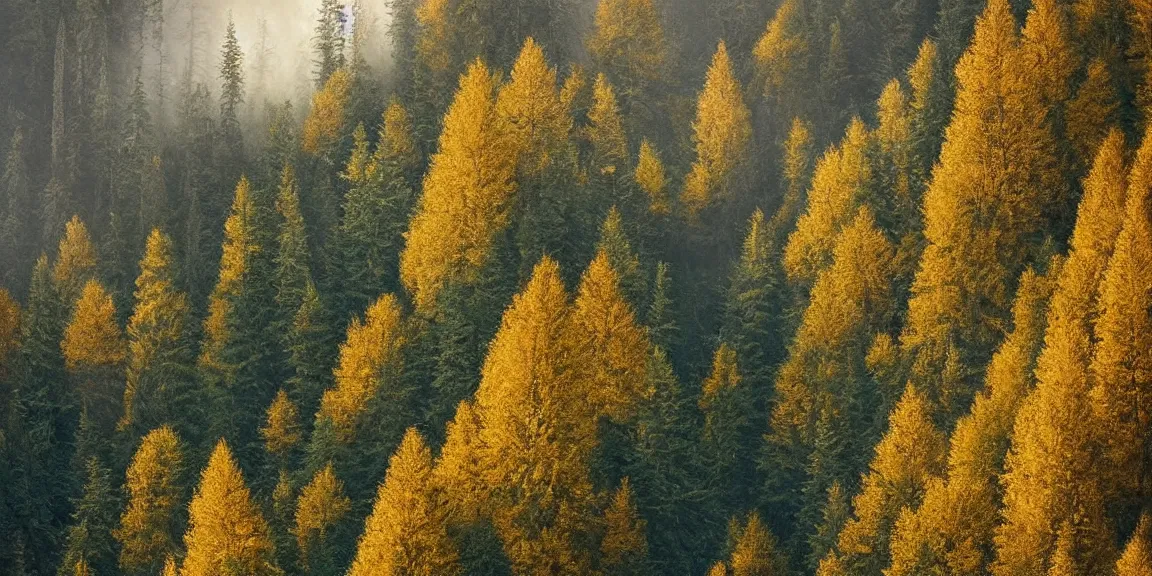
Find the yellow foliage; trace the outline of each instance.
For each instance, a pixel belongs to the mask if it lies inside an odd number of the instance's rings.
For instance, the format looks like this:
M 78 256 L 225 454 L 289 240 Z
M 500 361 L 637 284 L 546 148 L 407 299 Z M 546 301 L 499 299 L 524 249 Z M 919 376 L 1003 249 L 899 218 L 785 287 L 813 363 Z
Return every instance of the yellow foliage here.
M 806 65 L 809 47 L 806 40 L 803 7 L 800 0 L 785 0 L 779 7 L 752 51 L 758 77 L 762 83 L 763 94 L 779 102 L 798 95 L 794 90 L 798 85 L 797 79 L 802 75 Z
M 685 180 L 682 200 L 690 215 L 695 215 L 715 202 L 729 199 L 733 192 L 734 180 L 740 177 L 739 172 L 747 158 L 751 135 L 750 112 L 744 102 L 740 85 L 735 75 L 724 43 L 720 42 L 707 73 L 705 83 L 697 103 L 696 118 L 692 125 L 696 158 Z
M 83 369 L 102 368 L 117 368 L 123 364 L 125 357 L 125 345 L 122 332 L 116 322 L 115 308 L 111 295 L 107 294 L 102 285 L 97 280 L 89 280 L 85 285 L 73 312 L 71 320 L 65 329 L 61 347 L 68 370 L 75 372 Z
M 717 562 L 713 564 L 708 573 L 708 576 L 728 576 L 727 568 L 724 562 Z
M 289 398 L 285 390 L 281 387 L 267 411 L 266 422 L 260 431 L 265 443 L 265 448 L 268 453 L 282 459 L 302 441 L 298 410 L 296 406 Z
M 562 105 L 571 115 L 576 116 L 591 109 L 592 103 L 592 95 L 584 68 L 578 64 L 573 64 L 560 89 L 560 100 Z
M 1112 126 L 1117 122 L 1120 105 L 1119 100 L 1108 65 L 1104 60 L 1097 58 L 1091 61 L 1087 67 L 1086 76 L 1080 85 L 1074 98 L 1068 102 L 1065 108 L 1066 136 L 1074 148 L 1077 161 L 1082 164 L 1089 164 Z
M 415 166 L 419 161 L 419 155 L 414 138 L 412 121 L 405 107 L 397 99 L 392 99 L 383 114 L 383 124 L 380 141 L 376 153 L 378 158 L 398 165 L 405 168 Z
M 667 48 L 659 13 L 653 0 L 600 0 L 595 15 L 595 28 L 588 42 L 588 48 L 598 66 L 605 70 L 624 86 L 634 86 L 657 81 L 664 77 Z
M 1071 35 L 1066 4 L 1055 0 L 1035 0 L 1029 10 L 1022 32 L 1020 62 L 1022 70 L 1040 93 L 1042 103 L 1046 108 L 1064 106 L 1071 94 L 1071 79 L 1080 67 L 1080 60 Z
M 326 533 L 342 519 L 350 510 L 352 501 L 344 494 L 343 483 L 336 476 L 330 461 L 324 468 L 316 472 L 309 484 L 303 488 L 297 501 L 293 533 L 296 537 L 305 565 L 307 564 L 307 555 L 314 542 L 322 542 L 326 537 Z
M 633 312 L 620 290 L 619 275 L 612 267 L 604 250 L 600 250 L 583 275 L 572 313 L 574 349 L 582 375 L 580 381 L 586 388 L 586 401 L 592 402 L 599 411 L 618 421 L 626 421 L 641 400 L 650 396 L 646 375 L 647 357 L 649 344 L 645 331 L 636 323 Z
M 340 347 L 338 364 L 334 371 L 335 385 L 324 392 L 318 416 L 331 422 L 338 437 L 344 442 L 351 441 L 359 422 L 360 417 L 380 387 L 399 375 L 402 369 L 402 350 L 406 341 L 403 329 L 400 306 L 392 294 L 384 294 L 368 309 L 364 321 L 354 319 L 348 329 L 346 340 Z
M 518 159 L 522 177 L 539 175 L 556 160 L 567 142 L 572 123 L 572 119 L 561 102 L 557 86 L 557 73 L 555 68 L 549 66 L 542 49 L 530 36 L 526 41 L 512 69 L 509 82 L 500 88 L 496 101 L 496 110 L 508 131 L 513 156 Z
M 910 106 L 916 113 L 921 113 L 928 108 L 931 100 L 930 94 L 934 88 L 933 84 L 937 79 L 936 70 L 938 63 L 938 49 L 936 43 L 927 37 L 920 45 L 916 58 L 907 73 L 909 84 L 911 88 L 911 99 Z
M 649 201 L 649 210 L 656 215 L 668 215 L 671 211 L 671 205 L 667 190 L 667 180 L 663 164 L 658 153 L 647 139 L 642 139 L 634 175 L 634 179 L 643 191 L 647 194 Z
M 416 46 L 416 50 L 420 64 L 429 71 L 441 74 L 446 73 L 451 66 L 452 62 L 450 49 L 452 45 L 451 40 L 452 32 L 450 21 L 451 2 L 447 0 L 419 0 L 415 13 L 419 29 Z
M 268 536 L 268 527 L 258 508 L 250 499 L 250 493 L 226 443 L 221 439 L 216 446 L 202 475 L 200 484 L 189 506 L 189 525 L 184 537 L 186 553 L 180 572 L 180 576 L 218 576 L 224 574 L 243 574 L 247 576 L 275 576 L 283 573 L 274 563 L 273 546 Z
M 629 480 L 626 476 L 616 491 L 608 508 L 605 512 L 605 533 L 600 546 L 602 565 L 611 573 L 636 566 L 646 561 L 648 552 L 646 533 L 646 521 L 641 518 L 637 511 Z
M 455 576 L 463 573 L 455 546 L 447 531 L 448 520 L 440 489 L 434 485 L 431 452 L 415 428 L 409 428 L 395 454 L 391 457 L 385 479 L 378 491 L 373 510 L 366 523 L 348 576 L 399 576 L 416 575 Z
M 735 389 L 740 385 L 741 377 L 737 367 L 736 351 L 722 342 L 714 354 L 710 375 L 704 380 L 700 402 L 701 408 L 706 411 L 716 397 L 723 392 Z
M 592 147 L 591 168 L 593 174 L 607 175 L 624 174 L 627 169 L 628 155 L 627 144 L 614 90 L 603 74 L 598 74 L 593 87 L 593 104 L 588 113 L 589 125 L 587 129 L 588 137 Z
M 88 230 L 79 217 L 74 215 L 65 225 L 65 233 L 59 244 L 58 251 L 52 272 L 52 278 L 66 305 L 71 306 L 80 295 L 81 290 L 88 280 L 96 277 L 97 257 Z
M 11 369 L 10 363 L 17 348 L 19 342 L 21 311 L 19 304 L 10 295 L 6 289 L 0 287 L 0 380 L 4 380 Z
M 776 540 L 761 520 L 758 512 L 753 511 L 749 516 L 746 525 L 742 527 L 731 556 L 730 563 L 733 576 L 783 576 L 788 572 L 785 558 L 780 554 Z
M 795 282 L 808 285 L 815 281 L 820 272 L 830 264 L 833 247 L 840 229 L 854 218 L 872 176 L 871 168 L 867 156 L 868 132 L 863 123 L 857 118 L 851 122 L 839 147 L 829 149 L 817 164 L 808 196 L 807 207 L 789 238 L 784 253 L 784 265 L 790 279 Z
M 313 95 L 311 109 L 304 123 L 301 136 L 301 145 L 304 152 L 310 155 L 319 157 L 328 154 L 339 139 L 345 126 L 349 94 L 352 83 L 352 76 L 346 69 L 338 69 L 329 76 L 322 89 Z
M 447 425 L 444 445 L 442 447 L 433 472 L 433 480 L 437 488 L 443 491 L 453 521 L 465 524 L 473 522 L 479 517 L 480 500 L 487 488 L 480 479 L 483 464 L 479 441 L 479 437 L 481 425 L 478 414 L 469 401 L 465 400 L 460 402 L 453 418 Z
M 166 559 L 179 550 L 173 530 L 176 526 L 176 518 L 184 497 L 184 491 L 179 482 L 183 460 L 179 440 L 171 428 L 164 426 L 145 435 L 127 470 L 125 487 L 128 497 L 127 505 L 120 519 L 120 526 L 112 532 L 120 544 L 119 567 L 128 574 L 153 571 Z
M 486 262 L 494 240 L 508 225 L 510 207 L 515 189 L 514 179 L 516 159 L 505 122 L 496 112 L 494 99 L 495 81 L 483 63 L 475 61 L 461 79 L 459 90 L 445 117 L 438 151 L 432 158 L 417 211 L 410 224 L 400 266 L 402 281 L 412 294 L 419 310 L 426 312 L 432 309 L 440 289 L 449 281 L 471 281 Z
M 1147 512 L 1142 515 L 1135 531 L 1129 540 L 1116 566 L 1116 576 L 1152 576 L 1152 520 Z

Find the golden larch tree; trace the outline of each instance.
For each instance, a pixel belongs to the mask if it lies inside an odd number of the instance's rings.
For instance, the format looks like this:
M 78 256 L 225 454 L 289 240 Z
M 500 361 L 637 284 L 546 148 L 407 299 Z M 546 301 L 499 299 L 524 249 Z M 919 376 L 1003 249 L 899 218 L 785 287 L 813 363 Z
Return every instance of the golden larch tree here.
M 185 487 L 181 484 L 183 472 L 183 454 L 178 436 L 170 427 L 164 426 L 149 432 L 143 439 L 128 468 L 125 488 L 128 498 L 127 505 L 120 519 L 120 524 L 113 534 L 120 544 L 119 568 L 127 574 L 153 574 L 178 552 L 179 512 L 184 500 Z
M 335 569 L 332 547 L 333 531 L 351 510 L 351 500 L 345 495 L 343 482 L 337 477 L 332 465 L 328 463 L 325 467 L 317 471 L 311 480 L 301 491 L 297 501 L 294 526 L 292 532 L 295 536 L 302 566 L 307 570 L 314 570 L 324 572 Z
M 654 215 L 661 216 L 671 213 L 672 208 L 667 188 L 668 184 L 663 163 L 657 151 L 647 139 L 642 139 L 634 173 L 634 179 L 642 191 L 647 195 L 649 211 Z
M 181 576 L 275 576 L 283 573 L 275 564 L 272 544 L 268 534 L 268 527 L 259 509 L 252 500 L 240 470 L 226 443 L 221 439 L 217 444 L 201 476 L 200 484 L 189 506 L 189 525 L 184 537 L 186 552 L 180 571 Z
M 90 421 L 96 424 L 100 430 L 110 431 L 117 420 L 124 389 L 123 374 L 126 352 L 126 346 L 123 334 L 117 322 L 115 306 L 112 298 L 97 280 L 89 280 L 85 285 L 73 310 L 71 319 L 65 328 L 61 348 L 64 355 L 66 368 L 75 380 L 82 407 Z
M 331 153 L 346 129 L 348 101 L 353 81 L 350 73 L 345 69 L 341 68 L 332 73 L 325 82 L 323 87 L 312 96 L 312 106 L 303 126 L 301 136 L 301 145 L 304 152 L 312 156 L 321 157 Z
M 78 216 L 73 216 L 65 225 L 64 235 L 60 240 L 55 261 L 52 270 L 52 278 L 66 306 L 71 307 L 80 296 L 83 288 L 88 280 L 96 278 L 97 268 L 97 254 L 87 227 Z
M 1152 519 L 1147 512 L 1141 516 L 1136 529 L 1126 545 L 1123 553 L 1116 564 L 1116 576 L 1152 576 Z
M 496 81 L 485 65 L 476 60 L 461 78 L 458 91 L 444 119 L 438 152 L 433 156 L 423 184 L 423 194 L 409 226 L 406 246 L 401 256 L 400 271 L 404 286 L 412 293 L 418 309 L 425 312 L 432 310 L 440 290 L 447 282 L 473 280 L 489 259 L 495 239 L 508 225 L 510 209 L 516 187 L 514 179 L 517 160 L 505 121 L 496 111 L 495 97 Z
M 747 521 L 739 530 L 729 562 L 732 576 L 783 576 L 788 573 L 787 559 L 781 552 L 775 537 L 764 524 L 758 512 L 749 513 Z
M 749 110 L 744 101 L 740 84 L 735 75 L 725 44 L 720 42 L 709 67 L 703 89 L 698 97 L 695 120 L 692 125 L 696 157 L 685 180 L 681 200 L 691 217 L 717 203 L 730 200 L 739 193 L 745 174 L 752 134 Z
M 280 389 L 266 412 L 265 423 L 259 430 L 264 441 L 265 451 L 272 456 L 280 463 L 282 468 L 287 464 L 291 451 L 298 447 L 302 440 L 302 434 L 299 411 L 284 389 Z
M 648 560 L 648 545 L 646 533 L 647 523 L 638 513 L 629 480 L 626 476 L 621 482 L 604 514 L 605 531 L 600 546 L 600 562 L 602 571 L 605 575 L 618 576 L 638 576 L 643 574 Z
M 360 538 L 355 558 L 349 571 L 349 576 L 371 576 L 432 575 L 455 576 L 463 573 L 455 545 L 448 533 L 448 509 L 444 503 L 442 490 L 434 481 L 431 452 L 415 428 L 409 428 L 395 454 L 391 457 L 384 482 L 380 485 L 372 512 L 365 524 L 364 534 Z
M 626 98 L 638 98 L 644 96 L 643 90 L 666 76 L 667 46 L 659 12 L 654 0 L 600 0 L 595 13 L 594 28 L 587 44 L 595 64 L 624 89 Z

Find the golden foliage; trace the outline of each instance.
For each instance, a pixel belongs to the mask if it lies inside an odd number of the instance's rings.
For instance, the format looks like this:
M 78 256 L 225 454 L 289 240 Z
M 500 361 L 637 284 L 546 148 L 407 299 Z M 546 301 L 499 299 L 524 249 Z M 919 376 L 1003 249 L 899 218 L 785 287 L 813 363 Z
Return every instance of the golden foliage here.
M 863 123 L 857 118 L 851 122 L 839 147 L 829 149 L 817 164 L 808 196 L 807 207 L 788 239 L 783 260 L 786 272 L 792 281 L 807 285 L 814 282 L 820 271 L 830 265 L 834 243 L 839 231 L 855 217 L 872 176 L 871 167 L 867 156 L 868 132 Z
M 763 94 L 779 101 L 796 95 L 795 89 L 806 65 L 809 47 L 805 36 L 803 6 L 801 0 L 786 0 L 779 5 L 753 50 L 753 56 L 758 77 L 762 83 Z
M 737 367 L 737 359 L 735 350 L 730 347 L 725 343 L 721 343 L 714 354 L 710 375 L 703 382 L 700 404 L 702 409 L 707 410 L 716 396 L 726 391 L 735 389 L 740 385 L 741 377 Z
M 663 164 L 656 150 L 647 139 L 642 139 L 633 178 L 649 198 L 649 211 L 656 215 L 668 215 L 671 211 L 671 205 L 667 189 L 667 180 Z
M 638 513 L 629 480 L 626 476 L 616 491 L 608 508 L 605 512 L 605 533 L 600 546 L 602 566 L 610 573 L 638 566 L 647 560 L 648 548 L 646 533 L 646 522 Z
M 317 471 L 310 482 L 302 490 L 298 498 L 293 531 L 305 565 L 307 565 L 307 555 L 314 542 L 322 542 L 326 538 L 327 532 L 347 515 L 351 507 L 351 500 L 344 494 L 343 482 L 336 477 L 331 461 L 322 469 Z
M 415 12 L 419 30 L 417 38 L 416 50 L 420 64 L 429 71 L 442 74 L 448 71 L 452 63 L 450 50 L 452 45 L 451 41 L 452 31 L 450 21 L 451 2 L 447 0 L 420 0 Z
M 6 289 L 0 287 L 0 380 L 4 380 L 11 369 L 10 362 L 17 349 L 19 342 L 21 311 L 19 303 L 14 300 Z
M 189 525 L 184 537 L 186 553 L 180 572 L 180 576 L 218 576 L 222 575 L 271 576 L 283 573 L 274 563 L 272 543 L 268 535 L 268 527 L 258 508 L 251 500 L 249 490 L 226 443 L 221 439 L 213 451 L 207 466 L 201 476 L 201 482 L 189 507 Z
M 77 302 L 70 321 L 65 329 L 61 347 L 68 370 L 73 372 L 84 369 L 101 368 L 116 368 L 121 366 L 125 358 L 125 345 L 122 332 L 116 322 L 116 313 L 112 298 L 97 280 L 89 280 L 84 286 L 81 296 Z
M 692 124 L 696 158 L 685 180 L 681 199 L 690 215 L 695 215 L 715 202 L 729 199 L 735 179 L 741 177 L 738 173 L 746 160 L 751 136 L 750 112 L 744 102 L 740 85 L 735 75 L 724 43 L 720 42 L 707 73 L 705 83 L 697 103 L 696 118 Z
M 241 293 L 244 277 L 251 265 L 251 258 L 262 250 L 254 235 L 255 206 L 251 197 L 249 180 L 242 176 L 237 185 L 231 210 L 224 226 L 224 239 L 217 283 L 208 300 L 208 314 L 204 321 L 204 337 L 198 362 L 201 366 L 223 371 L 229 367 L 222 356 L 230 335 L 229 318 L 232 313 L 233 299 Z
M 1111 128 L 1118 120 L 1120 104 L 1114 81 L 1107 63 L 1099 58 L 1095 58 L 1088 64 L 1085 77 L 1072 100 L 1068 101 L 1065 108 L 1066 136 L 1074 148 L 1076 159 L 1083 164 L 1089 164 Z
M 358 425 L 359 419 L 378 390 L 400 374 L 402 367 L 401 352 L 406 341 L 399 304 L 392 294 L 384 294 L 368 309 L 364 321 L 354 319 L 348 329 L 346 340 L 340 347 L 338 365 L 334 371 L 335 385 L 323 393 L 318 418 L 330 420 L 337 435 L 343 442 L 351 441 Z
M 624 174 L 627 169 L 628 155 L 627 144 L 614 90 L 603 74 L 598 74 L 593 87 L 593 104 L 588 113 L 589 125 L 587 129 L 587 135 L 592 147 L 592 155 L 590 164 L 593 174 L 607 175 Z
M 324 156 L 330 152 L 338 141 L 345 127 L 349 95 L 352 84 L 352 76 L 346 69 L 338 69 L 329 76 L 322 89 L 312 95 L 312 107 L 304 123 L 301 136 L 301 145 L 304 152 L 312 156 Z
M 1147 512 L 1142 515 L 1135 531 L 1130 538 L 1123 552 L 1116 565 L 1116 576 L 1152 576 L 1152 519 Z
M 729 562 L 733 576 L 784 576 L 787 572 L 786 558 L 781 555 L 775 538 L 761 520 L 759 513 L 754 511 L 749 516 L 746 524 L 741 529 Z
M 557 86 L 557 73 L 555 68 L 549 66 L 542 49 L 530 36 L 525 41 L 522 49 L 512 68 L 509 81 L 500 88 L 496 101 L 496 110 L 508 132 L 512 156 L 518 159 L 521 178 L 539 175 L 556 161 L 566 146 L 573 120 L 561 102 Z
M 419 162 L 419 155 L 414 138 L 412 121 L 406 109 L 397 99 L 393 98 L 383 113 L 383 121 L 380 140 L 376 153 L 379 159 L 394 163 L 399 166 L 406 168 L 414 166 Z
M 121 545 L 119 561 L 120 568 L 127 573 L 133 574 L 153 571 L 179 550 L 174 531 L 176 527 L 175 520 L 184 497 L 184 491 L 179 481 L 182 472 L 183 458 L 179 440 L 171 428 L 164 426 L 145 435 L 127 470 L 125 487 L 128 497 L 127 505 L 120 519 L 120 526 L 112 533 Z
M 459 90 L 445 117 L 439 151 L 433 156 L 424 182 L 423 193 L 407 234 L 407 244 L 401 256 L 401 278 L 421 311 L 430 311 L 441 288 L 449 281 L 471 281 L 486 262 L 496 236 L 506 228 L 514 192 L 516 159 L 505 121 L 497 114 L 494 100 L 495 80 L 483 63 L 475 61 L 461 79 Z
M 431 452 L 415 428 L 409 428 L 395 454 L 391 457 L 385 479 L 378 491 L 373 509 L 365 524 L 365 531 L 359 542 L 349 576 L 399 576 L 416 575 L 455 576 L 463 573 L 455 546 L 447 531 L 447 509 L 442 500 L 440 489 L 434 485 Z
M 81 290 L 88 280 L 96 277 L 97 269 L 97 255 L 88 230 L 79 217 L 74 215 L 65 225 L 65 233 L 60 241 L 56 258 L 52 271 L 52 278 L 66 305 L 71 306 L 80 295 Z
M 260 430 L 261 435 L 264 439 L 266 451 L 270 454 L 282 459 L 294 448 L 299 445 L 302 439 L 298 410 L 296 406 L 289 398 L 285 391 L 282 387 L 277 393 L 272 403 L 267 410 L 265 425 Z
M 598 66 L 608 71 L 613 79 L 625 86 L 634 86 L 642 83 L 659 81 L 665 74 L 667 48 L 659 13 L 653 0 L 599 0 L 595 16 L 595 28 L 588 42 L 588 48 Z

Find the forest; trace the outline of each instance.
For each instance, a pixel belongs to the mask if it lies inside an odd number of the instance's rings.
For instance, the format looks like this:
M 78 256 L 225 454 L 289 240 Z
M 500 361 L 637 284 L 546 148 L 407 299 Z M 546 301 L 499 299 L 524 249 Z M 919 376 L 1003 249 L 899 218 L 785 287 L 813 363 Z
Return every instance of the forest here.
M 348 0 L 0 0 L 0 576 L 1152 576 L 1152 50 L 1150 0 Z

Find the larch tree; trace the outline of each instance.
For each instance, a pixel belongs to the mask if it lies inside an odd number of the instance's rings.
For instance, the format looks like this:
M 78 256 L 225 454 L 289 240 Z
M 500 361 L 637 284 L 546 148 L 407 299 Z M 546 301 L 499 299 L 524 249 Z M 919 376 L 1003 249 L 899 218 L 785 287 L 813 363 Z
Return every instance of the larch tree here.
M 515 573 L 584 574 L 591 568 L 590 554 L 578 542 L 590 536 L 593 498 L 588 462 L 596 443 L 596 409 L 587 402 L 576 357 L 569 354 L 571 313 L 557 263 L 545 257 L 537 266 L 530 281 L 505 312 L 501 327 L 489 347 L 475 399 L 482 426 L 477 434 L 481 479 L 486 488 L 483 500 Z
M 1102 569 L 1111 561 L 1111 535 L 1101 510 L 1104 496 L 1091 407 L 1093 330 L 1102 298 L 1104 275 L 1114 254 L 1114 245 L 1126 221 L 1125 206 L 1142 186 L 1146 189 L 1152 146 L 1143 145 L 1126 183 L 1123 136 L 1115 130 L 1102 146 L 1087 181 L 1069 256 L 1052 298 L 1043 349 L 1037 362 L 1035 390 L 1026 398 L 1017 415 L 1010 449 L 1001 481 L 1003 488 L 1002 524 L 997 530 L 994 575 L 1016 574 L 1028 570 L 1042 570 L 1053 554 L 1057 532 L 1063 523 L 1071 522 L 1078 541 L 1077 555 L 1085 569 Z
M 951 108 L 951 84 L 946 70 L 942 64 L 938 46 L 930 37 L 921 42 L 917 55 L 907 70 L 907 79 L 910 90 L 909 106 L 911 110 L 915 173 L 920 186 L 926 186 L 931 176 L 931 170 L 938 157 L 946 126 L 950 118 Z
M 647 196 L 648 200 L 648 209 L 654 216 L 665 216 L 673 212 L 668 190 L 668 180 L 663 163 L 656 149 L 647 139 L 643 139 L 640 146 L 633 177 L 636 183 Z
M 1096 151 L 1107 136 L 1111 128 L 1119 123 L 1120 119 L 1121 104 L 1113 76 L 1107 63 L 1098 57 L 1087 63 L 1085 75 L 1072 99 L 1066 103 L 1064 112 L 1065 134 L 1072 148 L 1073 158 L 1077 165 L 1078 171 L 1084 171 L 1084 167 L 1090 167 Z
M 1116 564 L 1116 576 L 1147 576 L 1152 575 L 1152 520 L 1146 512 L 1141 517 L 1136 529 L 1131 536 Z
M 216 576 L 223 575 L 274 576 L 284 573 L 275 563 L 273 546 L 268 534 L 268 527 L 256 504 L 251 499 L 250 492 L 227 444 L 222 440 L 217 443 L 201 476 L 200 484 L 189 506 L 188 528 L 184 536 L 186 553 L 180 569 L 180 576 Z
M 640 576 L 647 573 L 648 545 L 646 534 L 646 521 L 639 516 L 628 477 L 624 477 L 621 482 L 604 514 L 604 533 L 600 546 L 600 559 L 601 571 L 607 576 Z
M 599 74 L 593 86 L 593 103 L 588 112 L 589 124 L 584 130 L 590 146 L 587 170 L 591 191 L 590 208 L 593 215 L 601 214 L 611 205 L 623 207 L 628 215 L 635 217 L 640 214 L 643 207 L 629 177 L 631 170 L 628 143 L 620 114 L 615 91 L 604 75 Z
M 654 0 L 603 0 L 598 3 L 594 19 L 594 28 L 587 42 L 589 51 L 598 68 L 611 79 L 613 84 L 621 88 L 626 110 L 630 115 L 633 111 L 632 102 L 639 106 L 651 105 L 649 90 L 663 80 L 667 73 L 668 49 L 659 11 Z
M 277 393 L 276 397 L 266 411 L 265 424 L 260 430 L 264 443 L 265 452 L 270 456 L 279 470 L 289 470 L 292 463 L 293 452 L 300 447 L 303 436 L 298 408 L 289 397 L 285 390 L 281 389 Z
M 784 138 L 790 119 L 804 116 L 811 111 L 808 99 L 814 92 L 807 86 L 809 82 L 810 36 L 807 32 L 805 3 L 796 0 L 787 0 L 779 5 L 752 51 L 758 89 L 780 123 L 777 128 Z
M 355 318 L 349 326 L 345 342 L 340 347 L 339 359 L 334 372 L 334 385 L 323 393 L 307 455 L 309 469 L 317 470 L 330 461 L 334 463 L 337 473 L 348 485 L 349 495 L 358 502 L 369 496 L 376 480 L 383 471 L 383 456 L 395 447 L 412 418 L 413 391 L 401 376 L 403 371 L 403 351 L 408 339 L 398 301 L 390 294 L 384 294 L 368 309 L 363 320 Z
M 813 176 L 814 159 L 814 144 L 811 124 L 797 117 L 793 119 L 786 138 L 782 144 L 783 156 L 781 165 L 783 180 L 783 195 L 778 206 L 768 222 L 770 237 L 777 252 L 782 251 L 788 236 L 792 231 L 805 208 L 806 195 Z M 773 266 L 780 267 L 779 257 Z
M 61 348 L 64 355 L 66 368 L 72 377 L 82 410 L 101 433 L 111 433 L 117 421 L 123 395 L 123 372 L 125 365 L 126 347 L 122 331 L 116 320 L 116 312 L 112 298 L 98 281 L 90 280 L 85 284 L 68 324 L 65 328 Z
M 346 69 L 340 68 L 327 77 L 322 86 L 312 97 L 311 108 L 302 128 L 301 137 L 301 147 L 306 154 L 319 158 L 327 158 L 334 153 L 337 145 L 342 137 L 346 135 L 347 111 L 352 78 Z
M 890 562 L 889 537 L 902 508 L 918 506 L 929 479 L 942 473 L 945 457 L 945 437 L 931 422 L 931 408 L 925 396 L 909 385 L 890 417 L 888 430 L 876 448 L 875 455 L 863 480 L 860 493 L 853 499 L 853 516 L 840 533 L 836 548 L 830 555 L 838 560 L 851 575 L 880 575 Z
M 716 503 L 723 515 L 731 513 L 750 498 L 757 480 L 754 452 L 747 447 L 754 446 L 760 430 L 755 420 L 757 416 L 748 383 L 743 379 L 736 351 L 726 343 L 721 343 L 714 354 L 710 373 L 703 383 L 698 404 L 705 417 L 701 441 L 703 454 L 707 462 L 709 478 L 717 488 Z
M 597 254 L 603 250 L 609 264 L 615 272 L 625 297 L 634 310 L 639 309 L 648 299 L 645 272 L 638 254 L 633 249 L 633 245 L 620 212 L 616 207 L 612 207 L 600 228 L 600 237 L 596 246 Z
M 872 169 L 868 157 L 869 133 L 861 120 L 855 119 L 850 124 L 839 146 L 828 150 L 816 165 L 807 199 L 807 207 L 797 221 L 795 229 L 790 233 L 783 254 L 783 261 L 789 280 L 797 285 L 806 287 L 814 283 L 819 273 L 831 263 L 833 247 L 839 232 L 855 218 L 858 208 L 865 203 L 873 177 Z
M 96 277 L 97 267 L 97 255 L 88 230 L 83 221 L 78 216 L 74 216 L 64 225 L 64 235 L 60 240 L 52 270 L 52 277 L 64 305 L 70 310 L 80 296 L 83 288 L 87 281 Z
M 1057 159 L 1055 143 L 1045 117 L 1046 110 L 1037 92 L 1022 84 L 1020 46 L 1016 25 L 1006 0 L 991 0 L 978 20 L 974 40 L 957 67 L 956 108 L 923 202 L 925 249 L 913 284 L 906 325 L 901 340 L 914 383 L 930 400 L 941 423 L 951 424 L 970 401 L 976 387 L 980 368 L 986 364 L 1000 339 L 998 326 L 1007 321 L 1014 285 L 1024 267 L 1038 257 L 1047 225 L 1042 209 L 1061 186 L 1061 175 L 1052 169 Z M 991 110 L 1008 110 L 1012 113 L 992 114 Z
M 400 261 L 401 278 L 421 312 L 433 311 L 439 292 L 450 282 L 468 282 L 475 279 L 491 256 L 498 235 L 507 228 L 516 185 L 515 180 L 516 160 L 504 118 L 497 113 L 495 105 L 496 81 L 485 65 L 477 60 L 462 77 L 456 96 L 445 117 L 438 153 L 434 154 L 423 184 L 423 192 L 407 232 L 407 242 Z M 468 222 L 469 226 L 457 226 L 461 222 Z
M 176 288 L 171 239 L 155 228 L 149 235 L 140 265 L 140 274 L 136 280 L 135 303 L 127 328 L 128 345 L 124 407 L 119 427 L 130 431 L 135 438 L 141 436 L 150 430 L 165 424 L 171 425 L 185 438 L 198 438 L 194 433 L 202 424 L 196 412 L 200 407 L 195 398 L 197 391 L 195 383 L 195 353 L 190 333 L 192 321 L 187 296 Z
M 182 505 L 185 497 L 183 451 L 179 438 L 171 427 L 165 426 L 151 431 L 143 438 L 127 470 L 125 489 L 128 499 L 119 524 L 113 533 L 120 545 L 119 568 L 126 574 L 134 575 L 155 574 L 174 555 L 180 551 L 178 537 L 183 522 Z
M 346 545 L 350 535 L 343 533 L 344 522 L 352 506 L 351 500 L 345 495 L 343 482 L 337 477 L 332 465 L 328 463 L 325 467 L 317 471 L 308 484 L 303 487 L 297 500 L 293 532 L 299 552 L 301 568 L 307 573 L 319 576 L 341 574 L 347 564 L 351 546 Z
M 348 576 L 396 576 L 412 574 L 430 574 L 453 576 L 463 574 L 458 551 L 448 531 L 448 509 L 445 505 L 443 489 L 434 482 L 432 454 L 415 428 L 409 428 L 395 453 L 390 459 L 384 482 L 380 485 L 372 512 L 368 518 Z
M 725 44 L 721 41 L 712 59 L 696 108 L 696 118 L 692 124 L 696 158 L 685 179 L 681 200 L 690 216 L 694 218 L 707 208 L 720 204 L 748 199 L 742 197 L 749 182 L 748 165 L 749 147 L 752 137 L 749 111 L 744 101 L 740 84 L 735 75 Z
M 891 539 L 892 563 L 887 572 L 887 576 L 907 576 L 933 570 L 955 574 L 985 572 L 990 562 L 994 531 L 1000 520 L 1000 488 L 997 480 L 1002 472 L 1016 413 L 1035 383 L 1034 371 L 1043 341 L 1049 302 L 1060 271 L 1060 266 L 1052 266 L 1045 276 L 1028 269 L 1021 280 L 1013 310 L 1012 330 L 995 354 L 987 369 L 984 389 L 976 396 L 970 412 L 959 420 L 950 440 L 946 475 L 929 483 L 921 507 L 901 513 Z
M 788 560 L 779 549 L 775 538 L 764 524 L 756 511 L 748 515 L 746 523 L 739 528 L 729 562 L 732 576 L 782 576 L 788 572 Z

